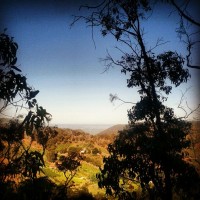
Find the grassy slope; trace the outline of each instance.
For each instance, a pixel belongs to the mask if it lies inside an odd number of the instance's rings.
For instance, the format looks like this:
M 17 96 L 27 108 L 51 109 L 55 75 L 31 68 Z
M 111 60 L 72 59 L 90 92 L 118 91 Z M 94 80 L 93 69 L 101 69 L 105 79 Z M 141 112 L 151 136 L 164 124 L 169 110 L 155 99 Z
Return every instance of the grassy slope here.
M 73 188 L 78 190 L 81 188 L 87 187 L 90 193 L 94 194 L 92 195 L 101 194 L 105 194 L 105 191 L 99 188 L 98 187 L 97 181 L 96 178 L 96 174 L 99 173 L 99 168 L 87 162 L 83 161 L 81 163 L 81 167 L 79 167 L 79 169 L 77 173 L 73 179 L 73 184 L 74 184 Z M 63 172 L 58 171 L 57 169 L 53 169 L 49 167 L 45 167 L 43 170 L 44 174 L 49 177 L 52 181 L 59 185 L 64 183 L 65 179 Z
M 80 150 L 86 148 L 86 153 L 77 173 L 73 179 L 74 184 L 74 188 L 80 189 L 86 187 L 92 195 L 105 194 L 105 190 L 99 188 L 97 183 L 96 174 L 100 172 L 99 168 L 103 163 L 103 157 L 108 155 L 107 145 L 113 141 L 113 135 L 117 135 L 118 130 L 121 130 L 122 126 L 113 126 L 115 127 L 104 131 L 104 135 L 95 135 L 97 136 L 87 134 L 80 130 L 60 129 L 58 131 L 57 139 L 53 141 L 50 141 L 50 145 L 49 148 L 51 149 L 52 145 L 54 145 L 54 151 L 60 153 L 60 152 L 64 153 L 71 148 L 76 148 Z M 65 179 L 63 172 L 59 172 L 54 166 L 53 163 L 46 161 L 46 166 L 43 170 L 45 175 L 47 176 L 58 185 L 64 183 Z M 95 155 L 92 152 L 92 151 L 95 147 L 102 153 Z M 108 137 L 104 137 L 107 133 Z M 109 135 L 112 135 L 110 138 Z

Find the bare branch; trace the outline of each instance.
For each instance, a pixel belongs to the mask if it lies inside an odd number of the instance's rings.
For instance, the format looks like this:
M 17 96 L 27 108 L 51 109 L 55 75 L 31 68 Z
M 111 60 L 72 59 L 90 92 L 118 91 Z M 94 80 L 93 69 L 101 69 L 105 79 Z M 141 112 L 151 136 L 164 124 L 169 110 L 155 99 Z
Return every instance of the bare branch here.
M 189 34 L 186 32 L 185 34 L 187 39 L 186 44 L 187 42 L 187 46 L 188 54 L 186 55 L 187 65 L 187 66 L 191 68 L 200 69 L 200 66 L 194 65 L 193 66 L 190 62 L 190 58 L 192 54 L 192 52 L 191 52 L 194 45 L 197 45 L 195 44 L 200 43 L 200 41 L 191 42 L 191 40 Z
M 105 71 L 104 69 L 103 73 L 107 71 L 108 69 L 114 65 L 116 66 L 120 66 L 122 69 L 127 70 L 125 66 L 121 63 L 117 61 L 115 61 L 111 55 L 110 55 L 108 51 L 107 50 L 107 55 L 105 59 L 102 59 L 100 60 L 105 62 L 106 69 L 105 67 Z M 132 70 L 130 69 L 130 71 L 134 71 Z
M 113 95 L 113 94 L 108 95 L 110 96 L 110 101 L 113 102 L 117 100 L 121 101 L 123 104 L 132 104 L 134 105 L 137 104 L 129 101 L 126 101 L 118 97 L 118 95 L 116 94 Z
M 182 11 L 181 8 L 176 4 L 174 0 L 171 0 L 172 5 L 177 9 L 181 17 L 182 16 L 183 17 L 190 22 L 195 25 L 199 27 L 200 27 L 200 23 L 192 18 L 188 15 L 186 15 L 186 14 L 183 9 Z
M 200 41 L 198 40 L 194 40 L 194 39 L 196 35 L 197 39 L 200 33 L 200 30 L 198 30 L 189 34 L 188 30 L 189 28 L 188 24 L 186 28 L 186 26 L 183 21 L 182 17 L 181 16 L 180 22 L 180 26 L 176 31 L 178 34 L 181 41 L 182 42 L 186 45 L 187 50 L 186 61 L 187 67 L 196 69 L 200 69 L 200 66 L 198 65 L 191 64 L 192 50 L 195 46 L 197 46 Z M 185 36 L 184 40 L 183 38 L 182 40 L 182 36 Z
M 158 38 L 154 47 L 151 47 L 149 51 L 148 52 L 148 53 L 155 49 L 159 46 L 164 45 L 167 43 L 169 43 L 169 41 L 164 42 L 163 39 L 164 38 Z
M 192 88 L 190 87 L 191 88 L 187 88 L 184 93 L 183 92 L 178 106 L 179 110 L 180 109 L 185 113 L 184 116 L 179 118 L 180 119 L 186 119 L 193 114 L 199 111 L 200 109 L 200 104 L 193 109 L 189 106 L 187 101 L 185 99 L 185 96 L 187 92 Z M 185 101 L 186 107 L 184 106 L 183 105 L 184 101 Z
M 82 8 L 95 9 L 100 7 L 108 0 L 105 0 L 103 1 L 99 4 L 95 6 L 91 6 L 85 5 L 80 6 L 79 10 L 83 9 Z

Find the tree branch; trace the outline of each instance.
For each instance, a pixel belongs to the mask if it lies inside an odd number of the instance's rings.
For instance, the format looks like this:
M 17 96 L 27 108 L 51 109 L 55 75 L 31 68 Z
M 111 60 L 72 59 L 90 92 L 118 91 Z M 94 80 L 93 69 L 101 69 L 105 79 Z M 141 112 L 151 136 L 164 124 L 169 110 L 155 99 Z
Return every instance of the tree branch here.
M 185 114 L 184 116 L 179 118 L 180 119 L 186 119 L 191 115 L 196 112 L 200 109 L 200 104 L 195 108 L 194 109 L 190 108 L 187 101 L 185 101 L 186 105 L 187 108 L 186 108 L 181 104 L 183 104 L 186 93 L 188 92 L 191 87 L 189 88 L 187 88 L 184 93 L 183 92 L 180 100 L 180 101 L 178 105 L 178 108 L 182 110 Z
M 129 101 L 126 101 L 118 97 L 118 95 L 116 94 L 113 95 L 113 94 L 108 95 L 110 96 L 110 101 L 113 102 L 116 100 L 118 100 L 122 102 L 124 104 L 132 104 L 134 105 L 137 104 Z
M 186 15 L 184 11 L 180 9 L 180 7 L 176 4 L 174 0 L 171 0 L 172 5 L 177 9 L 181 17 L 182 16 L 183 17 L 190 22 L 195 25 L 199 27 L 200 27 L 200 23 L 191 18 L 190 16 Z

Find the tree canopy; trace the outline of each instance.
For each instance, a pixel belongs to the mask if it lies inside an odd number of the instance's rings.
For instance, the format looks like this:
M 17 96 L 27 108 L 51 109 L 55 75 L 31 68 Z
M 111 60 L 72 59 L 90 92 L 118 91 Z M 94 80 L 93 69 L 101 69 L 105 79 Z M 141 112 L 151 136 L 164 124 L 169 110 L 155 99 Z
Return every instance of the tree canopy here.
M 151 17 L 152 13 L 156 11 L 155 7 L 160 5 L 164 5 L 162 8 L 164 12 L 168 11 L 168 15 L 171 15 L 175 13 L 180 17 L 177 20 L 177 27 L 175 31 L 181 42 L 185 45 L 185 49 L 187 50 L 186 61 L 186 65 L 190 68 L 200 69 L 198 62 L 194 56 L 194 51 L 199 47 L 199 43 L 200 23 L 197 13 L 194 13 L 193 10 L 199 4 L 195 4 L 195 1 L 191 0 L 184 2 L 179 2 L 172 0 L 165 1 L 161 0 L 156 1 L 148 0 L 137 0 L 133 1 L 129 0 L 124 0 L 120 1 L 116 0 L 105 0 L 95 6 L 85 5 L 80 8 L 87 8 L 87 10 L 92 11 L 90 15 L 79 16 L 75 16 L 74 22 L 72 24 L 81 18 L 84 19 L 89 26 L 94 27 L 96 26 L 101 27 L 101 32 L 103 36 L 106 36 L 108 33 L 113 35 L 116 39 L 124 43 L 131 48 L 133 47 L 132 43 L 130 42 L 137 34 L 136 28 L 138 19 L 136 18 L 140 19 L 140 34 L 143 35 L 145 29 L 141 25 L 141 21 L 151 21 Z M 162 42 L 159 38 L 155 45 L 158 46 L 162 44 Z M 152 33 L 157 27 L 152 27 Z M 148 52 L 152 49 L 147 49 Z M 170 6 L 171 10 L 168 9 Z
M 1 106 L 0 111 L 1 115 L 6 116 L 6 108 L 10 106 L 16 108 L 16 114 L 18 109 L 26 109 L 28 114 L 24 117 L 20 115 L 20 118 L 12 118 L 4 124 L 1 124 L 0 135 L 0 177 L 1 197 L 8 198 L 6 191 L 9 189 L 11 183 L 24 180 L 22 178 L 28 178 L 32 183 L 36 180 L 41 169 L 44 165 L 44 161 L 43 157 L 48 139 L 56 134 L 55 130 L 47 126 L 52 116 L 41 106 L 39 106 L 35 97 L 39 92 L 28 85 L 27 79 L 17 65 L 17 54 L 18 46 L 12 37 L 8 36 L 5 32 L 0 34 L 0 96 Z M 31 148 L 33 140 L 37 141 L 42 147 L 42 151 L 33 151 Z M 26 135 L 30 138 L 28 143 L 23 142 Z M 9 191 L 11 192 L 11 187 Z
M 86 8 L 91 9 L 91 13 L 86 16 L 78 16 L 74 20 L 84 19 L 87 25 L 91 26 L 92 28 L 99 27 L 103 36 L 110 34 L 114 36 L 116 40 L 126 45 L 130 49 L 127 53 L 120 49 L 122 53 L 121 59 L 116 60 L 109 54 L 105 59 L 107 70 L 111 66 L 121 66 L 121 72 L 128 76 L 127 83 L 128 88 L 136 87 L 140 96 L 140 100 L 128 111 L 129 123 L 129 127 L 121 132 L 114 142 L 108 146 L 109 156 L 104 159 L 104 165 L 97 177 L 99 181 L 99 187 L 106 188 L 106 193 L 110 195 L 114 195 L 121 199 L 132 199 L 137 198 L 134 189 L 134 184 L 140 187 L 142 191 L 140 198 L 148 198 L 155 199 L 159 198 L 164 199 L 171 199 L 177 195 L 181 198 L 197 198 L 199 189 L 199 176 L 194 167 L 185 161 L 184 149 L 190 148 L 190 142 L 187 136 L 190 131 L 191 124 L 183 119 L 176 117 L 173 109 L 166 106 L 167 98 L 170 94 L 173 88 L 176 87 L 189 80 L 190 76 L 188 69 L 185 68 L 184 63 L 188 64 L 187 60 L 176 52 L 170 50 L 155 54 L 153 47 L 149 49 L 146 45 L 144 37 L 144 31 L 140 21 L 147 19 L 148 14 L 152 9 L 152 2 L 147 0 L 140 0 L 136 1 L 126 0 L 106 0 L 96 6 L 85 6 Z

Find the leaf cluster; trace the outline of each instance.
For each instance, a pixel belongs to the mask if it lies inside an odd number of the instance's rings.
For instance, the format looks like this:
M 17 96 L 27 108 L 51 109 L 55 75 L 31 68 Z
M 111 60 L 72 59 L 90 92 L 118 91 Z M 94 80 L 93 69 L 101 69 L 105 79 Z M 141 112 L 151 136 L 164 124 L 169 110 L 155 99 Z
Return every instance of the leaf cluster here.
M 28 85 L 26 77 L 22 73 L 22 72 L 16 64 L 17 62 L 17 54 L 18 46 L 14 39 L 9 36 L 5 33 L 0 34 L 0 101 L 2 102 L 0 110 L 0 114 L 4 115 L 4 112 L 8 106 L 16 108 L 16 114 L 19 107 L 25 109 L 29 112 L 22 121 L 23 115 L 16 119 L 10 120 L 6 125 L 1 125 L 0 132 L 0 184 L 4 184 L 10 180 L 15 180 L 16 175 L 20 181 L 24 177 L 32 180 L 36 179 L 39 172 L 44 165 L 43 157 L 48 139 L 56 135 L 56 131 L 50 127 L 46 126 L 51 119 L 51 114 L 46 111 L 43 107 L 38 105 L 36 97 L 40 90 L 35 90 Z M 35 140 L 42 146 L 41 151 L 33 151 L 32 146 L 33 140 Z
M 67 156 L 61 156 L 59 159 L 59 160 L 56 165 L 59 170 L 62 171 L 66 172 L 69 171 L 73 171 L 77 169 L 80 165 L 80 159 L 78 154 L 74 153 L 70 155 L 66 157 Z
M 18 96 L 23 100 L 27 100 L 27 102 L 35 97 L 39 92 L 37 89 L 36 91 L 27 84 L 27 79 L 21 72 L 21 71 L 17 65 L 16 67 L 17 57 L 17 53 L 18 47 L 17 43 L 13 41 L 13 38 L 10 38 L 7 34 L 3 33 L 1 34 L 0 35 L 0 97 L 1 101 L 4 101 L 4 105 L 0 108 L 1 113 L 8 105 L 13 105 L 14 103 L 17 107 L 17 102 L 19 102 L 19 100 L 15 103 L 14 99 Z
M 90 19 L 94 25 L 98 24 L 98 23 L 102 26 L 101 32 L 103 36 L 105 36 L 109 33 L 111 33 L 118 40 L 120 39 L 123 34 L 124 31 L 128 32 L 132 29 L 133 25 L 138 17 L 144 18 L 146 13 L 147 12 L 151 10 L 151 8 L 148 1 L 144 0 L 130 1 L 132 0 L 124 0 L 120 1 L 116 0 L 110 0 L 103 3 L 100 8 L 100 12 L 98 13 L 95 12 L 91 19 Z M 132 17 L 127 17 L 127 16 L 131 16 Z
M 184 156 L 181 152 L 182 148 L 188 148 L 190 144 L 189 140 L 187 140 L 187 134 L 190 129 L 190 124 L 180 120 L 173 119 L 170 123 L 163 123 L 163 133 L 159 135 L 155 134 L 153 127 L 151 127 L 151 123 L 137 123 L 122 131 L 113 143 L 108 146 L 108 149 L 110 156 L 104 159 L 104 166 L 101 170 L 101 174 L 97 174 L 98 183 L 100 188 L 106 187 L 106 193 L 110 195 L 121 196 L 122 194 L 129 197 L 134 195 L 134 191 L 127 189 L 131 184 L 139 185 L 143 190 L 151 193 L 152 189 L 150 183 L 151 181 L 153 184 L 153 189 L 156 195 L 162 198 L 165 191 L 164 177 L 166 167 L 170 172 L 173 186 L 179 195 L 182 188 L 186 189 L 185 194 L 194 186 L 191 185 L 187 187 L 180 181 L 193 179 L 194 185 L 199 183 L 198 176 L 193 167 L 183 161 Z

